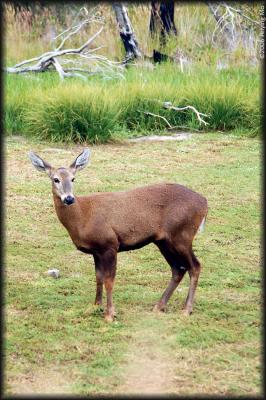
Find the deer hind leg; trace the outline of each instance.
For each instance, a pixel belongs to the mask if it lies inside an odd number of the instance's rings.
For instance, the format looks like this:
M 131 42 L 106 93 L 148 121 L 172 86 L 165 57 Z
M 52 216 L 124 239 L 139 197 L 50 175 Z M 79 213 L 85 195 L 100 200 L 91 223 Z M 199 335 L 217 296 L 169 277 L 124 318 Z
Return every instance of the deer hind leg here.
M 191 254 L 189 255 L 188 260 L 190 267 L 188 271 L 190 278 L 190 284 L 188 293 L 184 307 L 183 312 L 184 315 L 189 315 L 192 313 L 195 293 L 198 283 L 198 281 L 201 269 L 201 266 L 199 262 L 194 254 L 191 249 Z
M 95 267 L 98 272 L 99 280 L 99 285 L 97 280 L 96 300 L 97 298 L 101 299 L 102 293 L 102 281 L 105 287 L 107 296 L 107 306 L 105 314 L 105 320 L 109 322 L 113 321 L 114 315 L 115 315 L 115 311 L 112 298 L 112 294 L 116 272 L 117 254 L 116 250 L 112 249 L 107 250 L 98 254 L 94 257 L 95 261 Z
M 165 311 L 167 303 L 175 290 L 183 278 L 186 272 L 186 268 L 184 266 L 184 261 L 178 252 L 174 250 L 170 244 L 166 242 L 157 244 L 162 254 L 170 266 L 172 271 L 172 277 L 168 285 L 157 304 L 153 308 L 154 311 Z

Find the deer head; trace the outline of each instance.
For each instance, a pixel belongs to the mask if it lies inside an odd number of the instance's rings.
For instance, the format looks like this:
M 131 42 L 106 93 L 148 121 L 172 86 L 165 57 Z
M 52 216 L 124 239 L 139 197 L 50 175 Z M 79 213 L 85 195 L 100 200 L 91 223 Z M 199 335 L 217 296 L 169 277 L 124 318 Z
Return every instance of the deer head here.
M 52 182 L 52 190 L 55 195 L 59 197 L 64 204 L 69 205 L 73 204 L 75 202 L 75 198 L 73 192 L 73 184 L 75 177 L 76 172 L 84 168 L 89 162 L 90 152 L 88 148 L 85 148 L 83 151 L 68 168 L 62 167 L 57 169 L 53 167 L 47 162 L 40 157 L 32 151 L 29 153 L 29 157 L 34 167 L 38 170 L 47 173 L 50 178 Z

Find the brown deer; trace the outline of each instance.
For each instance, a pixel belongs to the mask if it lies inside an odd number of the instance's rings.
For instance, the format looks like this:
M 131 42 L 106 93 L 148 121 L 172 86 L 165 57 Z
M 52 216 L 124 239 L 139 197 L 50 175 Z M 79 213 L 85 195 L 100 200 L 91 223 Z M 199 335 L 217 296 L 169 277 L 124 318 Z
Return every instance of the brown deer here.
M 52 181 L 52 190 L 55 208 L 58 218 L 67 230 L 73 242 L 78 250 L 93 255 L 95 264 L 96 282 L 96 295 L 95 304 L 102 305 L 103 283 L 105 287 L 107 296 L 107 309 L 105 315 L 106 321 L 112 321 L 115 314 L 112 298 L 112 293 L 116 271 L 117 257 L 118 252 L 138 249 L 150 243 L 156 244 L 170 266 L 172 273 L 172 278 L 158 303 L 154 306 L 154 310 L 164 311 L 168 301 L 187 271 L 190 277 L 190 285 L 183 312 L 186 316 L 192 312 L 193 302 L 201 267 L 192 250 L 192 242 L 197 232 L 204 226 L 207 213 L 207 200 L 199 194 L 179 184 L 169 183 L 155 184 L 126 191 L 99 193 L 76 197 L 73 193 L 73 183 L 76 172 L 82 169 L 88 164 L 90 151 L 86 148 L 68 168 L 55 168 L 32 152 L 28 153 L 32 163 L 38 170 L 46 172 Z

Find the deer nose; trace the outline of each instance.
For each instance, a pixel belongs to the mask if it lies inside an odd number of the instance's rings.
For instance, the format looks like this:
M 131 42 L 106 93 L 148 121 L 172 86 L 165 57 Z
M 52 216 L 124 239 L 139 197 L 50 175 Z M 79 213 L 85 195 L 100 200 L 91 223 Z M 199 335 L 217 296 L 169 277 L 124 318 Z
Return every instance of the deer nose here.
M 72 196 L 68 195 L 64 200 L 64 203 L 68 205 L 73 204 L 75 202 L 75 198 Z

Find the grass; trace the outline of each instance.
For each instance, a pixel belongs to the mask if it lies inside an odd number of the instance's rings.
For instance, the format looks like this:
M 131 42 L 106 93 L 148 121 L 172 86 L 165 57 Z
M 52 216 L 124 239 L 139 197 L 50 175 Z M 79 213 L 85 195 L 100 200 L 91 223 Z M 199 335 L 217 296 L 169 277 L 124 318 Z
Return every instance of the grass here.
M 168 312 L 155 316 L 150 310 L 165 288 L 170 277 L 170 270 L 155 247 L 151 245 L 136 251 L 119 254 L 117 277 L 114 292 L 114 300 L 118 314 L 116 322 L 110 325 L 104 322 L 102 312 L 93 306 L 95 287 L 93 261 L 91 257 L 76 251 L 67 233 L 58 221 L 53 207 L 48 178 L 35 171 L 27 158 L 27 152 L 32 149 L 56 166 L 68 165 L 80 150 L 80 145 L 53 143 L 32 138 L 11 136 L 6 139 L 6 252 L 5 313 L 6 317 L 5 350 L 5 394 L 34 393 L 108 394 L 129 393 L 172 393 L 180 395 L 206 394 L 235 395 L 261 395 L 261 282 L 260 259 L 261 210 L 260 205 L 260 164 L 261 144 L 259 140 L 213 133 L 193 135 L 191 139 L 181 142 L 157 142 L 126 145 L 120 144 L 92 146 L 92 165 L 80 173 L 76 180 L 76 193 L 82 195 L 90 192 L 123 190 L 146 184 L 164 181 L 180 182 L 208 197 L 209 211 L 205 232 L 195 238 L 195 252 L 203 264 L 194 312 L 189 319 L 182 318 L 180 312 L 187 293 L 189 279 L 186 277 L 169 303 Z M 45 274 L 49 268 L 58 268 L 62 274 L 56 281 Z
M 261 121 L 260 88 L 260 75 L 257 69 L 236 68 L 225 71 L 218 71 L 211 67 L 200 68 L 196 67 L 184 74 L 174 65 L 167 64 L 158 66 L 152 71 L 144 69 L 131 69 L 125 72 L 125 79 L 105 81 L 94 77 L 86 83 L 74 79 L 61 83 L 56 75 L 52 73 L 32 78 L 21 76 L 7 76 L 5 83 L 5 121 L 7 134 L 20 134 L 37 137 L 42 140 L 101 143 L 141 134 L 148 135 L 166 128 L 166 123 L 160 118 L 147 115 L 143 112 L 148 111 L 166 118 L 172 126 L 203 130 L 208 131 L 221 131 L 240 130 L 256 135 L 260 131 Z M 178 106 L 194 105 L 199 111 L 209 115 L 204 119 L 208 122 L 207 126 L 201 125 L 192 111 L 179 112 L 164 109 L 157 101 L 169 101 Z

